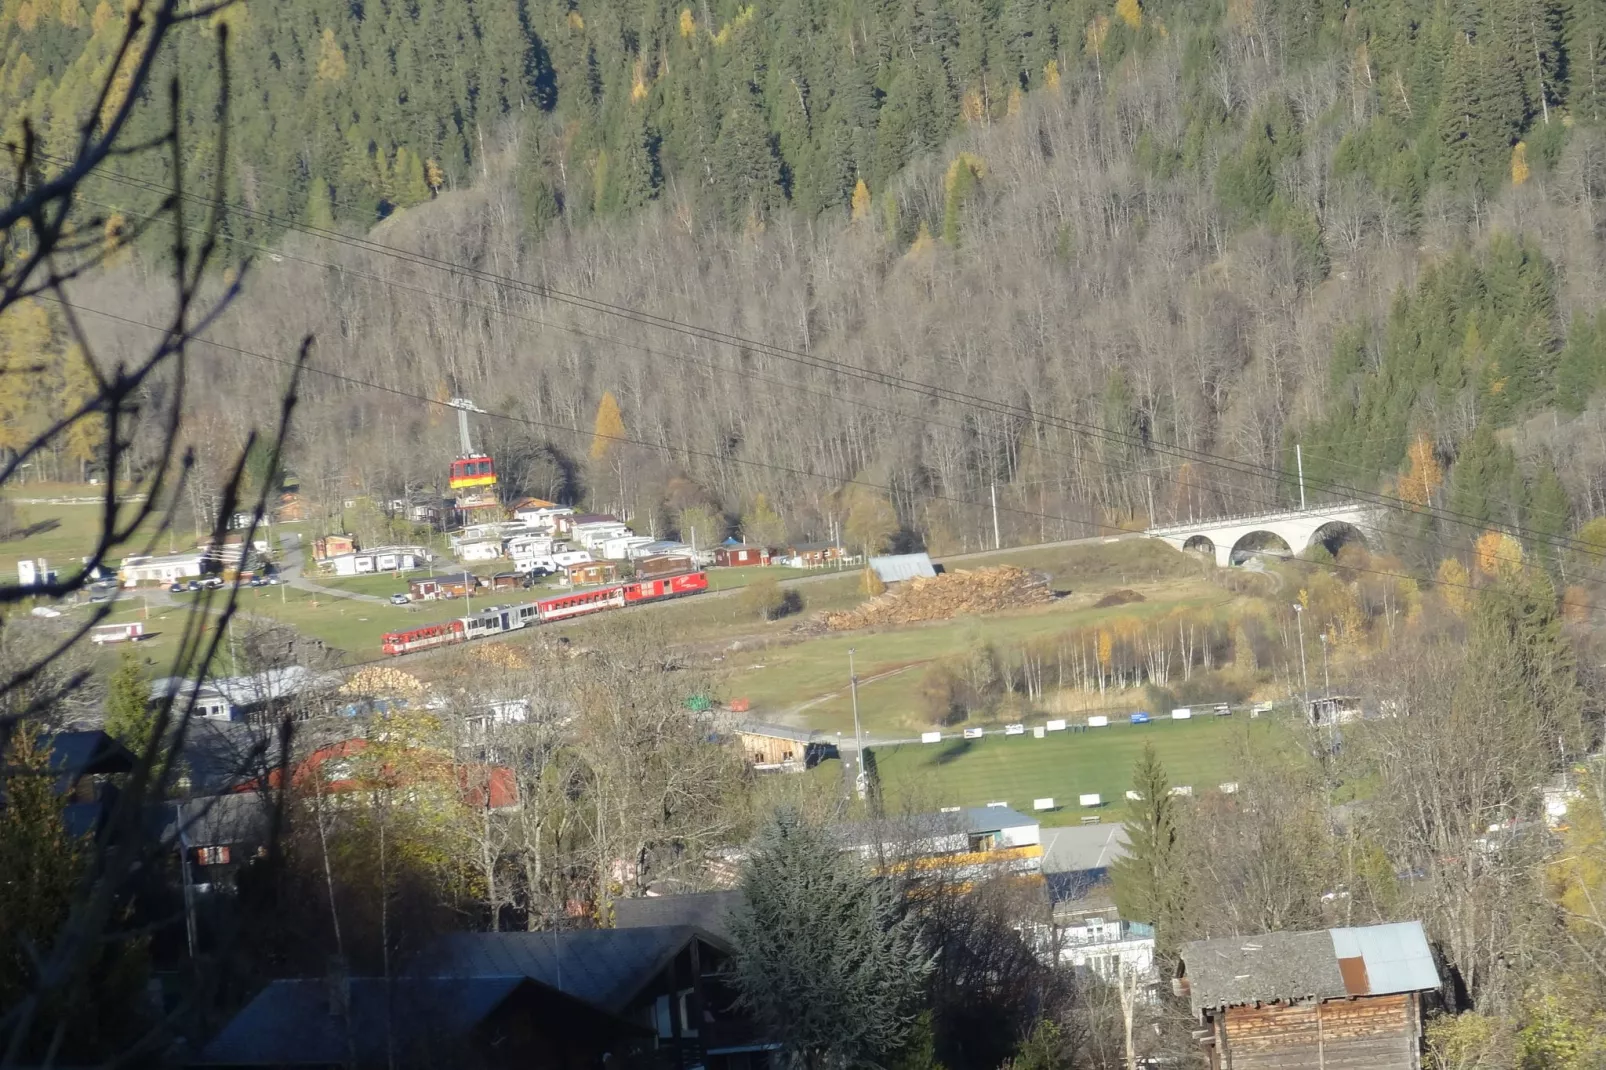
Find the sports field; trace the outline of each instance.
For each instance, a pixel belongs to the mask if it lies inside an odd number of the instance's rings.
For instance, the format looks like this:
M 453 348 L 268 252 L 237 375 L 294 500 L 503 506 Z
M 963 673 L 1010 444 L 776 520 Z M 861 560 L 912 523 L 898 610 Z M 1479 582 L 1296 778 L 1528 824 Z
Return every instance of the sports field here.
M 888 807 L 923 810 L 1004 802 L 1023 812 L 1031 812 L 1036 798 L 1053 798 L 1057 809 L 1040 815 L 1045 824 L 1075 824 L 1084 816 L 1100 815 L 1106 821 L 1123 819 L 1125 791 L 1130 788 L 1132 769 L 1146 741 L 1153 741 L 1173 786 L 1190 785 L 1197 796 L 1239 776 L 1253 733 L 1261 743 L 1276 728 L 1268 719 L 1251 720 L 1241 711 L 1230 718 L 1204 717 L 1186 721 L 1157 720 L 1147 725 L 1113 724 L 1107 728 L 1049 733 L 1044 738 L 989 736 L 975 740 L 952 739 L 938 744 L 908 744 L 873 749 L 874 763 Z M 1103 806 L 1084 809 L 1077 804 L 1079 795 L 1100 794 Z

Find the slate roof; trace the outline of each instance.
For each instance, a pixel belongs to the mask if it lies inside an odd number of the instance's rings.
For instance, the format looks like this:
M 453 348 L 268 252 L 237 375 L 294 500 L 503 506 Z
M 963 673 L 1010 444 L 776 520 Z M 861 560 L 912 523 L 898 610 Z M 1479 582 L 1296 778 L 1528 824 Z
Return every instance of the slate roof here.
M 1284 932 L 1192 942 L 1182 948 L 1182 974 L 1188 981 L 1191 1006 L 1196 1015 L 1207 1009 L 1246 1004 L 1322 1000 L 1438 989 L 1441 982 L 1420 921 L 1384 925 L 1301 932 Z
M 441 938 L 425 956 L 428 972 L 433 976 L 470 978 L 515 976 L 532 979 L 608 1013 L 617 1013 L 698 933 L 688 926 L 652 926 L 640 928 L 541 932 L 454 933 Z
M 883 583 L 899 582 L 917 578 L 930 578 L 937 574 L 936 569 L 929 555 L 925 553 L 894 555 L 870 557 L 868 565 Z
M 388 1039 L 398 1049 L 416 1055 L 416 1045 L 461 1037 L 482 1022 L 527 981 L 520 976 L 463 979 L 401 978 L 388 983 L 379 978 L 352 978 L 350 983 L 350 1032 L 359 1063 L 384 1065 Z M 348 1061 L 347 1033 L 341 1019 L 330 1012 L 329 983 L 319 980 L 273 980 L 204 1048 L 196 1062 L 211 1066 L 339 1066 Z
M 60 790 L 65 791 L 71 781 L 86 775 L 106 774 L 131 771 L 134 763 L 134 755 L 116 739 L 100 730 L 58 732 L 50 740 L 49 768 L 59 775 Z
M 714 891 L 708 892 L 620 899 L 614 901 L 614 923 L 617 930 L 659 926 L 690 926 L 724 939 L 730 939 L 731 916 L 744 899 L 741 891 Z
M 184 842 L 193 847 L 265 843 L 271 826 L 273 800 L 254 791 L 206 798 L 193 799 L 177 804 L 164 804 L 161 808 L 163 819 L 160 835 L 163 843 L 179 843 L 180 815 Z

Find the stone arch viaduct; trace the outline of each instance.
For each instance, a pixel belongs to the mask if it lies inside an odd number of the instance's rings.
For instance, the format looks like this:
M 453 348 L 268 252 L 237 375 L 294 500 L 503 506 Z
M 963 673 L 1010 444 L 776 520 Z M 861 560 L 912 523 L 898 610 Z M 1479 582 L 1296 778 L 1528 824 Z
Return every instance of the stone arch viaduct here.
M 1218 566 L 1227 567 L 1267 554 L 1285 556 L 1299 553 L 1315 544 L 1358 537 L 1374 547 L 1377 541 L 1377 511 L 1375 507 L 1358 503 L 1339 503 L 1294 511 L 1248 516 L 1236 516 L 1188 522 L 1149 529 L 1145 534 L 1164 541 L 1176 548 L 1211 554 Z

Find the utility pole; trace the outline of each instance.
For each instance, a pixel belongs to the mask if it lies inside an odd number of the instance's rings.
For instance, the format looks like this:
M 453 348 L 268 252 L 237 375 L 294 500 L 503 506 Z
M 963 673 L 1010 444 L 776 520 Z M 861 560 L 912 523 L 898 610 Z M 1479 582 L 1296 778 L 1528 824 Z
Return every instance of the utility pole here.
M 1300 652 L 1302 683 L 1307 717 L 1309 713 L 1309 689 L 1303 636 L 1302 621 L 1303 605 L 1294 602 L 1293 607 L 1296 614 Z
M 852 702 L 857 761 L 857 768 L 855 786 L 860 797 L 864 796 L 867 790 L 867 782 L 857 696 L 857 679 L 854 662 L 854 648 L 850 647 L 848 651 L 850 667 L 850 690 Z
M 1304 482 L 1302 460 L 1302 449 L 1300 444 L 1296 443 L 1296 464 L 1298 475 L 1300 498 L 1300 508 L 1303 512 L 1306 508 L 1305 484 Z
M 1001 549 L 1001 541 L 997 507 L 996 485 L 996 481 L 990 484 L 991 497 L 992 519 L 994 532 L 995 550 Z

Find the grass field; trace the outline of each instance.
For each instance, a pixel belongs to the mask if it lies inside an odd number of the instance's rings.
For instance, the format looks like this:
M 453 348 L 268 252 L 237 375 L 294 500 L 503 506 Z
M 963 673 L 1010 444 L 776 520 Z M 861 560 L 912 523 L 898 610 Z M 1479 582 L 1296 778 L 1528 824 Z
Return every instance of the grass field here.
M 1133 586 L 1147 601 L 1102 609 L 1092 607 L 1093 596 L 1073 596 L 1039 609 L 884 630 L 831 634 L 788 646 L 732 655 L 725 691 L 728 697 L 747 697 L 756 717 L 774 719 L 801 715 L 812 728 L 844 732 L 852 727 L 851 699 L 848 693 L 848 649 L 854 649 L 862 726 L 870 735 L 909 734 L 930 727 L 918 697 L 923 674 L 928 664 L 960 655 L 985 642 L 1003 651 L 1022 641 L 1097 624 L 1114 616 L 1141 617 L 1186 608 L 1216 607 L 1226 613 L 1222 591 L 1200 580 L 1171 580 Z
M 12 507 L 15 511 L 15 526 L 23 537 L 0 540 L 0 573 L 15 581 L 17 561 L 42 557 L 65 576 L 94 548 L 102 513 L 97 505 L 46 505 L 18 503 Z M 134 536 L 133 545 L 140 548 L 156 530 L 161 517 L 154 515 Z M 180 551 L 194 546 L 193 533 L 187 530 L 174 530 L 171 544 Z M 120 507 L 119 518 L 123 520 L 130 519 L 140 507 L 139 503 L 126 503 Z M 168 536 L 162 535 L 153 547 L 160 553 L 168 550 Z M 119 552 L 110 563 L 115 565 L 122 556 Z
M 923 810 L 1001 802 L 1029 813 L 1036 798 L 1053 798 L 1058 809 L 1041 815 L 1045 824 L 1077 824 L 1083 816 L 1098 814 L 1106 820 L 1121 820 L 1133 766 L 1146 742 L 1153 742 L 1173 785 L 1191 785 L 1197 795 L 1236 778 L 1253 734 L 1264 738 L 1276 730 L 1275 722 L 1265 719 L 1250 720 L 1242 712 L 1231 718 L 1205 718 L 1179 722 L 1159 720 L 1147 725 L 1112 724 L 1109 728 L 1047 734 L 1046 738 L 989 736 L 978 740 L 949 739 L 939 744 L 905 744 L 871 751 L 887 805 Z M 1077 806 L 1079 795 L 1099 794 L 1104 806 L 1086 809 Z

